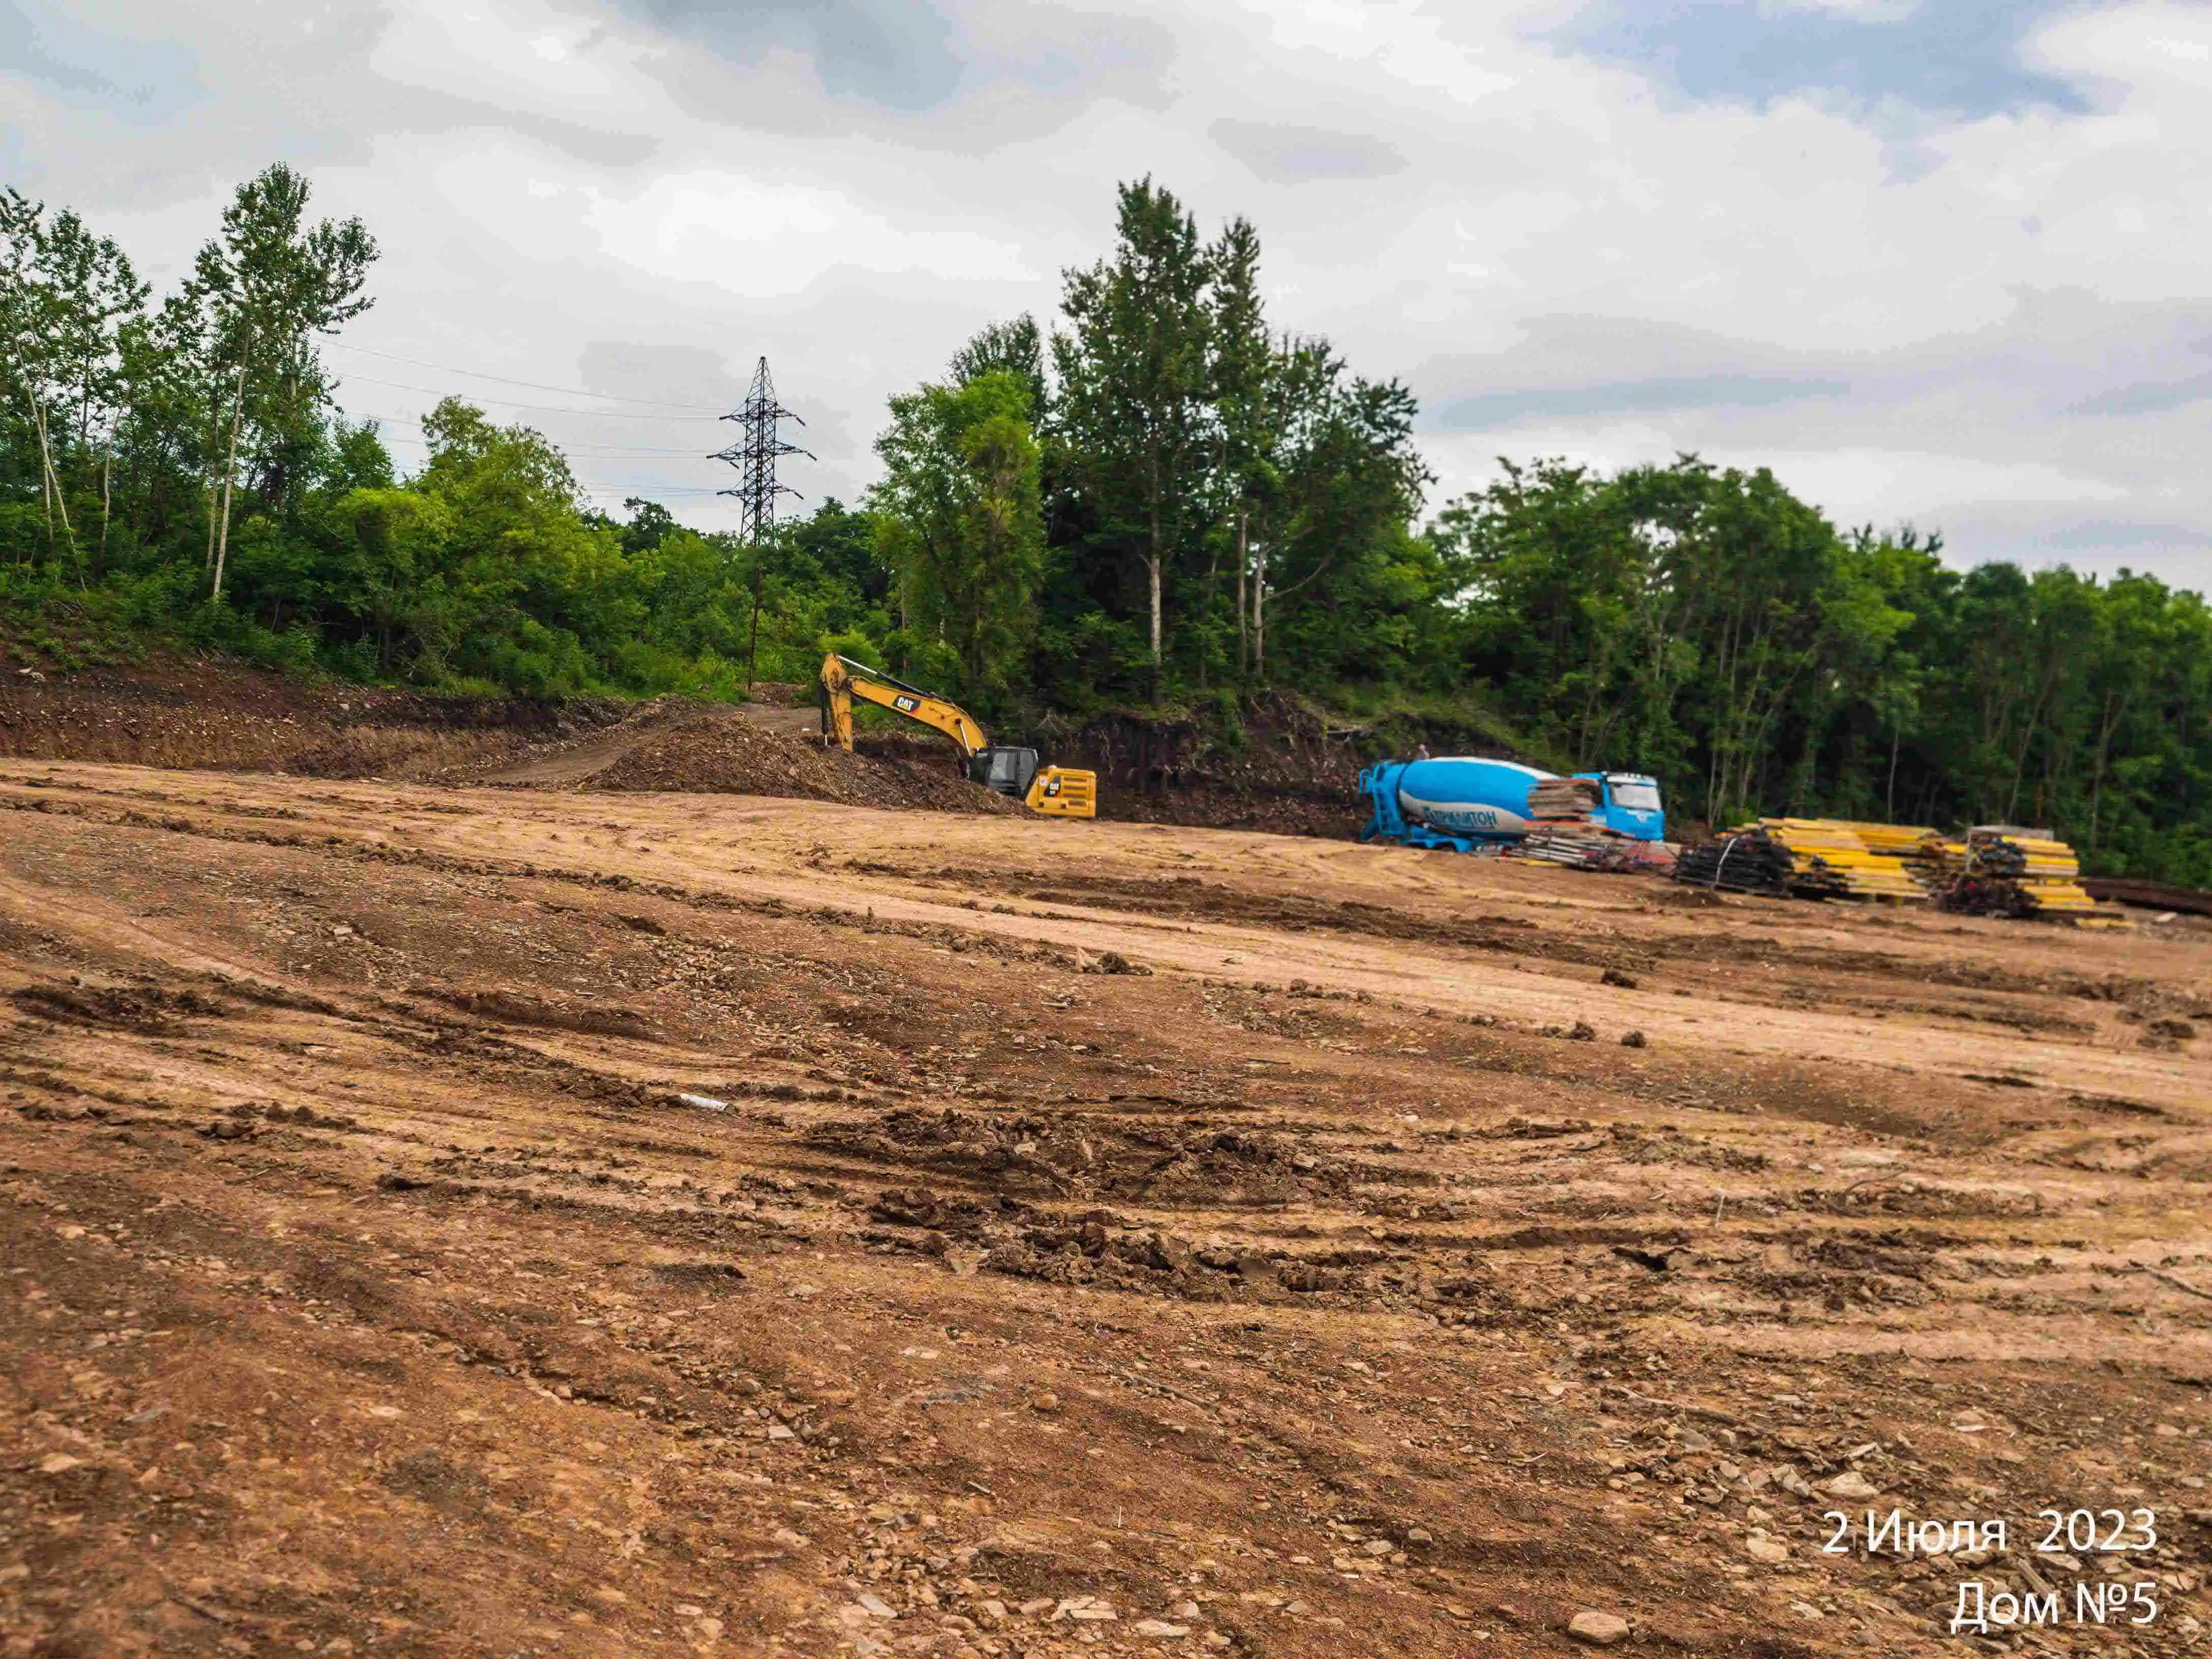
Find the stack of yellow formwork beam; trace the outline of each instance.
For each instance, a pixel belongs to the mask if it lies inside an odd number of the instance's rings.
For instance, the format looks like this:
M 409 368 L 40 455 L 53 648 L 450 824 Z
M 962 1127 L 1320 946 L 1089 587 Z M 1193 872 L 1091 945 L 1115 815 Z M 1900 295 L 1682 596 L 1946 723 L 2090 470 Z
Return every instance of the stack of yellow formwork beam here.
M 1942 839 L 1932 827 L 1881 823 L 1862 821 L 1848 821 L 1844 823 L 1872 854 L 1897 860 L 1909 878 L 1914 882 L 1924 897 L 1936 897 L 1948 884 L 1948 877 L 1931 866 L 1929 844 Z
M 1859 821 L 1842 821 L 1839 825 L 1855 834 L 1869 851 L 1905 860 L 1914 855 L 1922 842 L 1938 833 L 1931 827 L 1888 824 Z
M 1935 898 L 1947 909 L 1990 915 L 2045 917 L 2088 927 L 2128 927 L 2130 921 L 2112 907 L 2099 905 L 2078 883 L 2079 865 L 2070 847 L 2052 838 L 2002 825 L 1972 830 L 1964 838 L 1946 836 L 1929 828 L 1824 819 L 1770 817 L 1747 823 L 1728 833 L 1757 852 L 1765 848 L 1765 862 L 1749 854 L 1737 863 L 1759 865 L 1764 884 L 1746 889 L 1775 892 L 1778 882 L 1799 896 L 1919 901 Z M 1694 858 L 1686 858 L 1677 876 L 1697 883 L 1707 880 Z M 1727 866 L 1710 858 L 1711 884 L 1719 884 Z M 1790 860 L 1787 878 L 1778 868 L 1782 854 Z
M 2129 920 L 2107 907 L 2100 907 L 2078 883 L 2079 863 L 2070 846 L 2055 839 L 1994 827 L 1969 831 L 1963 866 L 1946 896 L 1946 907 L 1987 914 L 2044 917 L 2095 927 L 2126 927 Z
M 1789 849 L 1798 875 L 1792 886 L 1809 895 L 1911 902 L 1926 899 L 1927 892 L 1892 852 L 1871 850 L 1854 824 L 1842 821 L 1786 817 L 1760 819 L 1759 826 Z

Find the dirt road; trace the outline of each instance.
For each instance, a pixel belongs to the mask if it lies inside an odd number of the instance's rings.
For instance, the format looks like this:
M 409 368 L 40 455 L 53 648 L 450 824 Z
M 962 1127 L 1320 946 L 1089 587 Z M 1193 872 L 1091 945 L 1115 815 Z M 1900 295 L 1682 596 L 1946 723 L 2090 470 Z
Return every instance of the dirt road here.
M 2057 1594 L 2069 1617 L 2032 1638 L 2051 1651 L 2179 1654 L 2200 1643 L 2212 1554 L 2212 933 L 2185 921 L 2124 935 L 1682 894 L 1663 884 L 1291 838 L 738 798 L 465 788 L 0 762 L 1 1651 L 21 1654 L 1544 1654 L 1625 1631 L 1629 1651 L 1726 1655 L 1947 1653 L 1960 1583 Z M 1824 1553 L 1825 1510 L 2011 1522 L 2007 1556 Z M 2156 1547 L 2039 1552 L 2044 1508 L 2155 1511 Z M 2149 1584 L 2154 1621 L 2080 1625 L 2075 1583 Z

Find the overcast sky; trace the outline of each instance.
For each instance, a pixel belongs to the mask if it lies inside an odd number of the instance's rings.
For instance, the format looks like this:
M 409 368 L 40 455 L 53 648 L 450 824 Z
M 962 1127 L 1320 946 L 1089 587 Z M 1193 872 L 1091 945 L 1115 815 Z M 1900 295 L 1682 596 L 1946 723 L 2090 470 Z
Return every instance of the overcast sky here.
M 1608 467 L 1694 450 L 1717 462 L 1767 465 L 1839 521 L 1940 528 L 1955 556 L 2141 570 L 2212 586 L 2212 4 L 1933 0 L 0 0 L 0 180 L 82 210 L 165 284 L 180 271 L 237 180 L 277 158 L 309 173 L 321 211 L 363 216 L 384 246 L 368 313 L 333 351 L 349 409 L 384 417 L 403 461 L 421 456 L 415 417 L 448 390 L 552 434 L 605 505 L 648 494 L 702 526 L 731 523 L 716 422 L 764 352 L 818 459 L 784 473 L 811 501 L 865 489 L 887 395 L 933 375 L 975 326 L 1026 309 L 1051 317 L 1063 269 L 1107 250 L 1115 182 L 1148 173 L 1183 197 L 1207 231 L 1241 211 L 1261 229 L 1274 322 L 1331 337 L 1361 374 L 1402 378 L 1419 396 L 1437 503 L 1492 477 L 1496 456 L 1563 454 Z

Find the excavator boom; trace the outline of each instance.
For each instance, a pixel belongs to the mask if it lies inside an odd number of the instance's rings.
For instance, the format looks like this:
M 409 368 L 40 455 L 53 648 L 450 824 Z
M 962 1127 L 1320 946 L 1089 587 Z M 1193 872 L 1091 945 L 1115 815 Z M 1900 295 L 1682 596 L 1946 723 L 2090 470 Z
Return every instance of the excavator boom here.
M 979 724 L 959 706 L 833 652 L 825 657 L 820 676 L 823 738 L 849 751 L 854 748 L 852 703 L 856 697 L 927 725 L 950 737 L 958 746 L 972 781 L 1019 799 L 1034 811 L 1046 816 L 1092 817 L 1096 812 L 1096 776 L 1092 771 L 1039 766 L 1036 750 L 1015 745 L 993 745 Z
M 937 729 L 953 739 L 967 759 L 990 745 L 982 727 L 960 708 L 852 659 L 833 653 L 824 659 L 821 678 L 826 708 L 824 735 L 848 751 L 852 749 L 851 700 L 855 697 L 881 706 Z

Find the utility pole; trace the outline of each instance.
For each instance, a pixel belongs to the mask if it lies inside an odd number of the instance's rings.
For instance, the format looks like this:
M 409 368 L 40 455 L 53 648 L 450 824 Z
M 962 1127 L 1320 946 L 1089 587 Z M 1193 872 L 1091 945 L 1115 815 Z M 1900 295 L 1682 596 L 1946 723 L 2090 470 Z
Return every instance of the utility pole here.
M 753 563 L 750 582 L 752 600 L 747 684 L 749 694 L 753 683 L 766 543 L 774 528 L 776 496 L 786 493 L 803 500 L 797 490 L 776 482 L 776 461 L 782 455 L 797 454 L 817 459 L 806 450 L 781 439 L 780 420 L 789 417 L 804 426 L 803 419 L 778 403 L 766 357 L 761 356 L 745 398 L 738 410 L 720 418 L 738 423 L 741 435 L 737 442 L 710 457 L 734 466 L 739 472 L 738 486 L 716 493 L 738 498 L 740 510 L 739 535 L 751 550 Z

